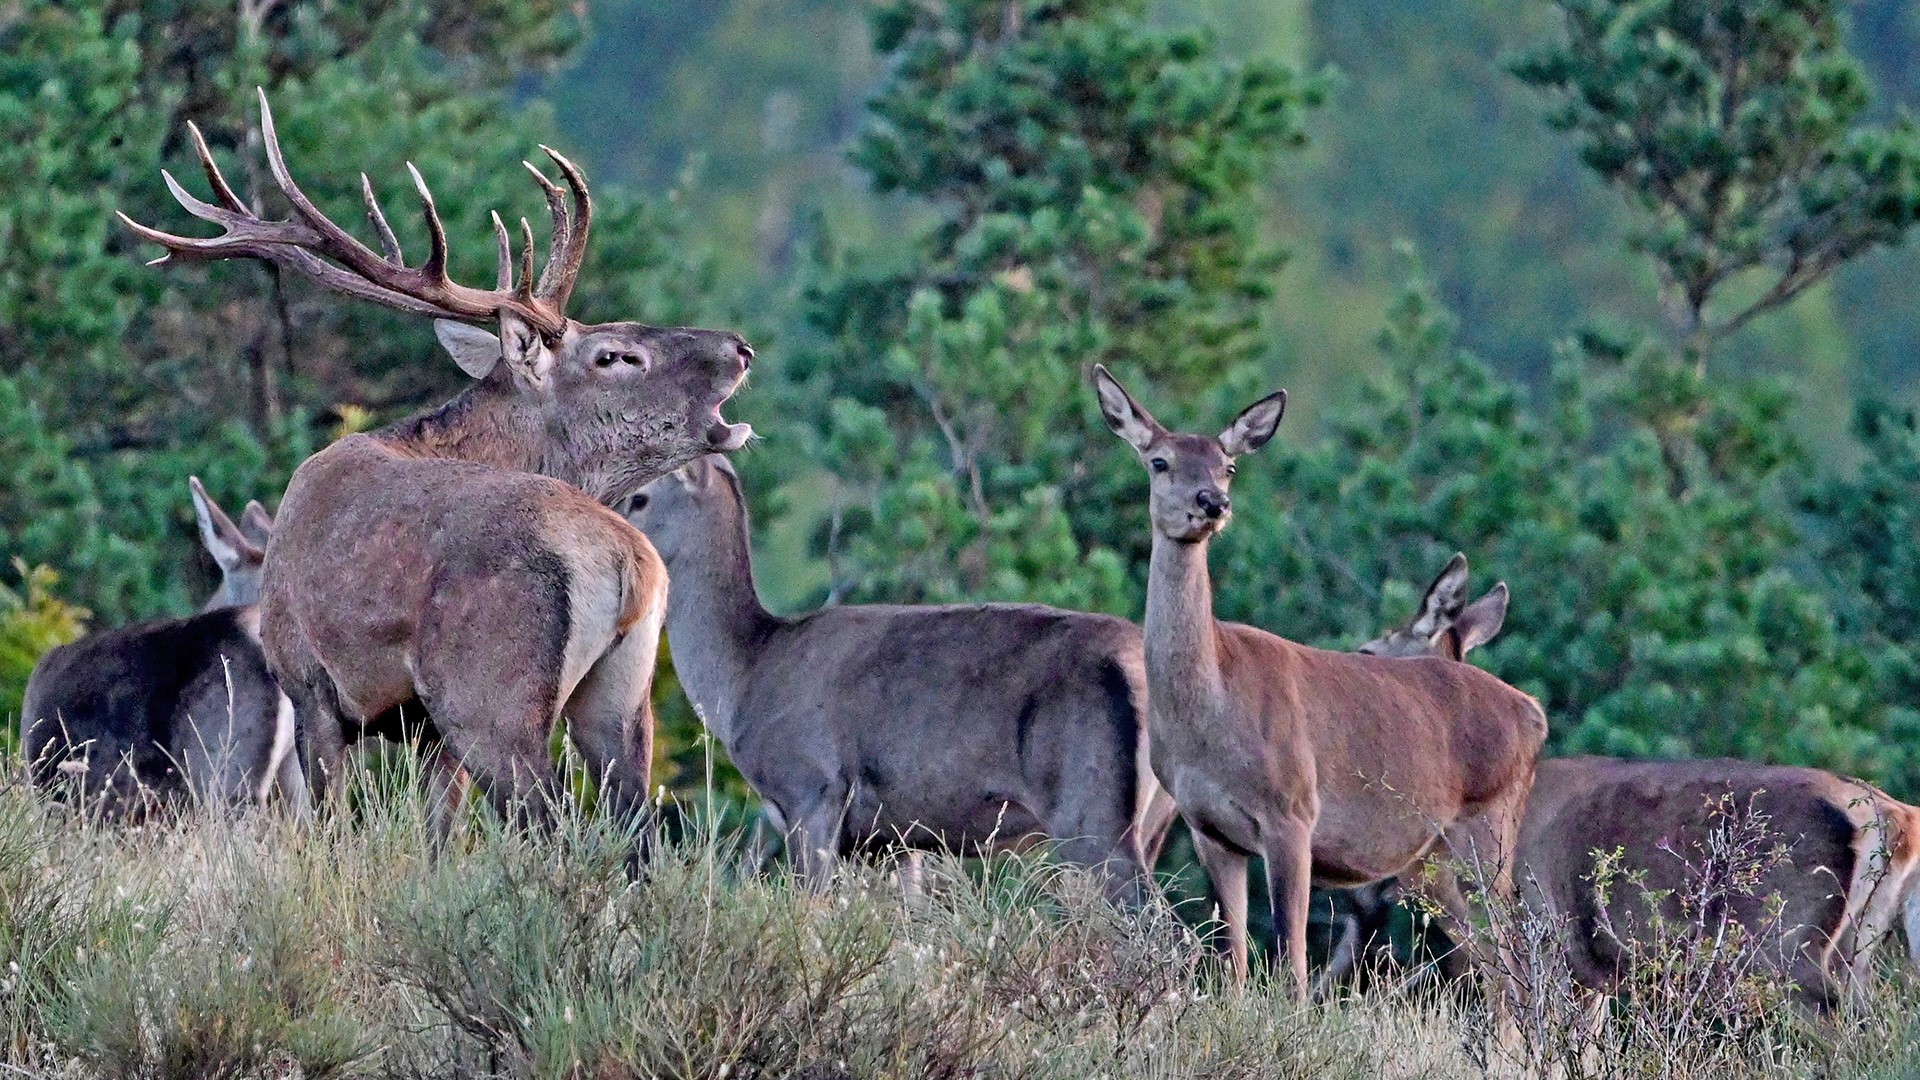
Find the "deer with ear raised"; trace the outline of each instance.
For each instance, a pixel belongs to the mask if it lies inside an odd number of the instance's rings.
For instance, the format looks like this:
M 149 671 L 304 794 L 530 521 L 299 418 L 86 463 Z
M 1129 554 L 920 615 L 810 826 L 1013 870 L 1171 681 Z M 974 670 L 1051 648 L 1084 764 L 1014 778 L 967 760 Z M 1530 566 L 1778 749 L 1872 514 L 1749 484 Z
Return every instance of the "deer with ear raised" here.
M 308 458 L 291 478 L 265 565 L 260 617 L 267 656 L 299 712 L 303 759 L 319 790 L 340 783 L 345 744 L 369 732 L 397 733 L 402 715 L 423 718 L 428 741 L 441 741 L 500 809 L 538 818 L 557 789 L 547 739 L 561 718 L 615 811 L 640 814 L 648 786 L 652 724 L 648 698 L 667 587 L 665 572 L 647 539 L 610 509 L 648 481 L 708 452 L 738 450 L 752 429 L 722 420 L 719 407 L 743 381 L 753 352 L 735 332 L 574 321 L 565 310 L 585 258 L 592 206 L 584 180 L 570 160 L 548 149 L 566 190 L 529 165 L 554 221 L 550 255 L 536 280 L 532 231 L 523 218 L 517 271 L 509 232 L 495 215 L 499 270 L 492 290 L 461 285 L 448 277 L 446 238 L 430 192 L 412 166 L 431 247 L 421 263 L 409 266 L 364 174 L 360 184 L 381 251 L 373 250 L 321 213 L 290 176 L 263 93 L 260 124 L 268 166 L 291 217 L 265 220 L 230 189 L 197 130 L 189 128 L 217 203 L 199 200 L 168 175 L 167 185 L 189 213 L 223 227 L 223 235 L 197 240 L 122 221 L 167 250 L 158 262 L 251 258 L 273 263 L 346 295 L 437 319 L 438 337 L 475 383 L 448 404 L 368 434 L 351 435 Z
M 188 480 L 201 540 L 221 571 L 221 583 L 198 615 L 151 621 L 100 632 L 48 651 L 35 666 L 23 700 L 21 743 L 31 778 L 43 789 L 111 819 L 134 818 L 150 807 L 177 806 L 189 798 L 206 807 L 225 808 L 265 802 L 276 786 L 299 814 L 307 805 L 307 791 L 294 751 L 294 712 L 267 668 L 258 639 L 258 580 L 274 521 L 258 502 L 249 502 L 237 525 L 207 493 L 197 477 Z
M 1544 713 L 1532 698 L 1480 670 L 1443 660 L 1396 660 L 1309 648 L 1249 626 L 1214 619 L 1207 544 L 1228 522 L 1235 460 L 1270 441 L 1285 411 L 1284 391 L 1253 403 L 1216 437 L 1174 433 L 1159 424 L 1102 366 L 1094 367 L 1100 409 L 1110 428 L 1133 447 L 1149 474 L 1152 541 L 1144 631 L 1152 767 L 1186 821 L 1219 903 L 1234 975 L 1246 977 L 1247 859 L 1257 854 L 1266 860 L 1275 937 L 1300 997 L 1308 992 L 1305 947 L 1310 882 L 1350 888 L 1400 873 L 1441 846 L 1496 870 L 1486 888 L 1510 888 L 1504 869 L 1546 730 Z M 1465 915 L 1458 887 L 1449 887 L 1448 907 Z

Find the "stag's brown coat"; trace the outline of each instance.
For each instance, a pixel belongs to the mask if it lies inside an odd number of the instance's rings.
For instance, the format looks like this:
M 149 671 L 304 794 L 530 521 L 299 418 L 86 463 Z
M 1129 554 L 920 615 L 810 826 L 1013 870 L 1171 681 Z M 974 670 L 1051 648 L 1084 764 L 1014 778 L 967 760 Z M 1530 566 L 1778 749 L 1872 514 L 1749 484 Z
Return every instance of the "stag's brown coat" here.
M 291 481 L 267 555 L 261 605 L 262 634 L 269 660 L 299 711 L 303 756 L 315 784 L 338 783 L 345 742 L 369 731 L 393 733 L 410 713 L 502 807 L 537 816 L 555 790 L 546 737 L 561 716 L 614 809 L 637 814 L 647 791 L 651 730 L 648 694 L 666 594 L 666 574 L 645 538 L 609 509 L 649 480 L 706 452 L 738 450 L 752 431 L 722 419 L 718 407 L 743 381 L 752 352 L 736 333 L 627 323 L 585 325 L 567 317 L 564 309 L 585 255 L 592 206 L 582 176 L 566 158 L 548 149 L 569 190 L 527 166 L 545 193 L 553 223 L 553 250 L 537 282 L 526 222 L 517 278 L 506 228 L 495 216 L 500 261 L 494 290 L 471 288 L 448 278 L 445 236 L 425 183 L 415 174 L 432 247 L 421 265 L 408 266 L 368 184 L 364 194 L 383 252 L 370 249 L 319 212 L 290 177 L 263 94 L 262 133 L 269 169 L 294 216 L 284 221 L 262 221 L 224 182 L 197 130 L 191 131 L 218 205 L 195 199 L 168 175 L 169 187 L 190 213 L 223 226 L 224 236 L 193 240 L 126 223 L 179 259 L 257 258 L 294 270 L 340 292 L 438 319 L 439 339 L 477 383 L 445 407 L 378 432 L 346 438 L 303 462 Z

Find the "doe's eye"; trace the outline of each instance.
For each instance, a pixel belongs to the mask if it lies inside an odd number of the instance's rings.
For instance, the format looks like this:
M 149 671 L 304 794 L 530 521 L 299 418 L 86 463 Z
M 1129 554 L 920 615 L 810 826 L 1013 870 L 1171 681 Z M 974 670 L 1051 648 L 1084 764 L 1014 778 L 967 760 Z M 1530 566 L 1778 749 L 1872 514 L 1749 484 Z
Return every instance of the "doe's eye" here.
M 1156 457 L 1149 460 L 1149 466 L 1153 473 L 1165 473 L 1169 467 L 1168 462 L 1163 457 Z
M 1237 474 L 1237 466 L 1232 463 L 1228 463 L 1225 468 L 1225 473 L 1229 478 Z

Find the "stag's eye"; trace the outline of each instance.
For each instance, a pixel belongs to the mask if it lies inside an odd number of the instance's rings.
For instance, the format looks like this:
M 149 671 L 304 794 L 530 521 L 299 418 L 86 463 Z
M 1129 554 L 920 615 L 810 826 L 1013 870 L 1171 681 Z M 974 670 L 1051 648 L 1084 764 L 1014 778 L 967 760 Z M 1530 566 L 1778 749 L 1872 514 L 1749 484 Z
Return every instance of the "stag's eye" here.
M 1236 475 L 1237 471 L 1236 465 L 1230 463 L 1225 466 L 1225 475 L 1229 477 Z
M 1167 471 L 1169 467 L 1168 462 L 1163 457 L 1156 457 L 1149 460 L 1149 464 L 1151 471 L 1155 473 L 1163 473 Z
M 602 369 L 609 368 L 622 361 L 623 354 L 616 351 L 606 351 L 596 355 L 595 364 Z

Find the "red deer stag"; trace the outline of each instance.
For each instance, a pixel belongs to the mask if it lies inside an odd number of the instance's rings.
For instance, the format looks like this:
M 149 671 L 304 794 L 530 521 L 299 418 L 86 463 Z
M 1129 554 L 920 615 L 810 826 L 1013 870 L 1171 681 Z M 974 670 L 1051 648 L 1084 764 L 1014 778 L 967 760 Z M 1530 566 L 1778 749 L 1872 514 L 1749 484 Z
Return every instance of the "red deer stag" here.
M 1446 848 L 1504 868 L 1547 724 L 1535 700 L 1478 669 L 1441 660 L 1399 660 L 1311 649 L 1252 627 L 1215 621 L 1207 562 L 1208 541 L 1227 524 L 1233 461 L 1270 440 L 1285 410 L 1284 391 L 1252 404 L 1217 437 L 1172 433 L 1152 418 L 1102 366 L 1093 376 L 1102 413 L 1111 428 L 1134 448 L 1150 475 L 1150 515 L 1153 531 L 1144 631 L 1152 766 L 1186 821 L 1222 909 L 1234 975 L 1246 977 L 1247 859 L 1256 854 L 1266 858 L 1276 939 L 1301 997 L 1308 991 L 1305 948 L 1310 882 L 1351 888 L 1403 872 L 1444 841 Z M 1466 914 L 1458 888 L 1445 879 L 1442 894 L 1459 918 Z
M 817 886 L 841 853 L 878 846 L 974 849 L 1041 836 L 1055 838 L 1061 857 L 1105 872 L 1114 900 L 1138 905 L 1150 887 L 1150 865 L 1136 819 L 1158 788 L 1145 764 L 1145 685 L 1139 628 L 1124 619 L 1027 604 L 833 606 L 793 618 L 775 617 L 761 605 L 753 580 L 746 504 L 737 475 L 723 457 L 709 456 L 651 484 L 636 496 L 631 518 L 655 542 L 673 580 L 665 626 L 681 682 L 732 759 L 774 810 L 801 871 Z
M 1664 895 L 1669 923 L 1682 918 L 1673 901 L 1689 883 L 1681 856 L 1695 857 L 1723 821 L 1722 805 L 1766 816 L 1765 831 L 1787 844 L 1787 858 L 1716 916 L 1775 933 L 1779 944 L 1763 953 L 1807 1004 L 1824 1008 L 1863 991 L 1872 952 L 1902 921 L 1911 951 L 1920 938 L 1920 811 L 1868 785 L 1816 769 L 1720 760 L 1662 762 L 1578 757 L 1540 760 L 1519 837 L 1514 869 L 1531 904 L 1569 920 L 1566 959 L 1575 978 L 1593 990 L 1616 987 L 1632 950 L 1612 935 L 1647 923 L 1647 898 Z M 1469 607 L 1459 605 L 1460 590 L 1445 588 L 1456 563 L 1464 586 L 1465 559 L 1456 555 L 1410 622 L 1361 647 L 1363 652 L 1400 657 L 1437 655 L 1457 660 L 1498 632 L 1508 602 L 1503 585 Z M 1615 885 L 1606 928 L 1594 875 L 1595 852 L 1621 852 L 1620 872 L 1640 877 L 1641 885 Z M 1383 922 L 1387 900 L 1368 889 L 1356 901 L 1359 914 L 1348 941 L 1364 944 Z M 1777 914 L 1769 906 L 1776 896 L 1782 905 Z
M 282 503 L 262 582 L 262 633 L 269 660 L 299 712 L 303 760 L 319 791 L 340 783 L 345 743 L 368 732 L 394 733 L 401 710 L 424 710 L 429 740 L 440 740 L 498 807 L 538 817 L 555 789 L 548 733 L 564 714 L 576 745 L 617 811 L 638 814 L 647 791 L 652 721 L 647 701 L 668 583 L 653 547 L 608 506 L 698 455 L 740 448 L 752 430 L 722 420 L 719 407 L 743 381 L 753 353 L 737 333 L 630 323 L 581 324 L 564 313 L 586 252 L 591 206 L 585 181 L 571 161 L 549 149 L 568 191 L 527 165 L 544 192 L 553 222 L 552 252 L 536 281 L 531 228 L 522 220 L 518 276 L 507 231 L 495 215 L 499 260 L 496 288 L 479 290 L 450 280 L 444 231 L 425 183 L 410 166 L 431 244 L 424 262 L 409 267 L 364 175 L 361 188 L 383 252 L 375 252 L 319 212 L 288 171 L 263 92 L 260 118 L 268 168 L 292 216 L 263 220 L 230 190 L 196 128 L 190 130 L 218 206 L 194 197 L 169 175 L 167 185 L 186 210 L 225 229 L 208 240 L 175 236 L 122 219 L 135 232 L 169 250 L 159 261 L 249 258 L 275 263 L 349 296 L 435 318 L 440 339 L 475 383 L 448 404 L 370 434 L 352 435 L 316 453 L 297 469 Z

